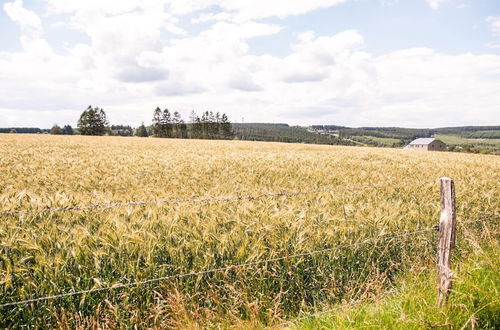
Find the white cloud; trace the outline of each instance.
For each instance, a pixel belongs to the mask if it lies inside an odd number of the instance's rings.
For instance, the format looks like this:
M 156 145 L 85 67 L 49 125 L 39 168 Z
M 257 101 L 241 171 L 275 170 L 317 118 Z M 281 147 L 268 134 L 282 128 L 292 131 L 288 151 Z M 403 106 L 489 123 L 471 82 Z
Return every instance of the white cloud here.
M 350 0 L 311 0 L 307 1 L 299 0 L 274 0 L 270 2 L 267 0 L 145 0 L 123 0 L 119 1 L 113 0 L 89 0 L 85 1 L 75 0 L 47 0 L 49 11 L 53 13 L 72 13 L 89 14 L 97 12 L 103 12 L 110 15 L 120 15 L 138 9 L 158 10 L 163 11 L 164 8 L 173 15 L 184 15 L 205 10 L 216 7 L 221 9 L 221 14 L 219 15 L 212 13 L 201 13 L 198 19 L 193 22 L 211 20 L 226 20 L 230 19 L 237 22 L 242 22 L 257 19 L 272 17 L 284 18 L 293 15 L 300 15 L 317 9 L 330 7 L 336 5 L 349 1 Z
M 155 94 L 159 96 L 181 96 L 204 92 L 205 88 L 197 84 L 189 82 L 183 79 L 179 79 L 179 76 L 176 80 L 171 79 L 157 84 L 154 90 Z
M 27 34 L 33 37 L 40 37 L 43 31 L 42 24 L 39 16 L 32 11 L 28 10 L 23 7 L 23 0 L 16 0 L 10 3 L 8 2 L 3 5 L 4 9 L 9 18 L 20 26 L 22 30 L 23 34 Z
M 489 42 L 486 46 L 493 49 L 499 49 L 500 47 L 500 16 L 490 16 L 486 18 L 486 22 L 487 22 L 492 33 L 496 39 L 495 41 L 491 42 Z
M 342 0 L 280 1 L 204 0 L 198 1 L 126 0 L 122 1 L 100 0 L 48 0 L 48 16 L 71 17 L 57 25 L 80 30 L 89 36 L 91 43 L 71 45 L 62 53 L 55 52 L 45 40 L 42 21 L 37 14 L 24 8 L 21 0 L 3 5 L 9 17 L 21 27 L 24 50 L 20 52 L 0 52 L 0 126 L 24 125 L 49 126 L 54 122 L 74 124 L 80 111 L 89 104 L 105 107 L 112 122 L 133 124 L 150 121 L 151 112 L 157 105 L 181 111 L 186 116 L 192 110 L 214 109 L 227 112 L 233 120 L 245 117 L 247 121 L 277 121 L 295 124 L 334 123 L 349 125 L 385 125 L 432 126 L 470 124 L 498 124 L 497 106 L 500 102 L 500 55 L 444 54 L 428 48 L 411 48 L 380 55 L 371 55 L 360 32 L 353 29 L 321 36 L 309 30 L 297 34 L 286 56 L 252 54 L 249 39 L 280 34 L 287 26 L 257 21 L 261 18 L 297 15 L 316 9 L 341 4 Z M 180 21 L 189 21 L 192 17 L 180 17 L 185 14 L 195 15 L 194 21 L 208 22 L 209 28 L 192 35 L 184 30 Z M 495 18 L 487 18 L 493 32 L 497 31 Z M 428 1 L 436 9 L 442 1 Z M 31 118 L 39 113 L 38 121 Z
M 295 54 L 300 57 L 300 61 L 310 61 L 319 66 L 324 65 L 329 65 L 334 63 L 336 57 L 342 53 L 349 52 L 363 45 L 363 38 L 356 30 L 343 31 L 332 36 L 321 36 L 316 38 L 314 35 L 309 32 L 306 34 L 300 34 L 298 38 L 300 42 L 292 45 L 292 48 Z
M 440 5 L 446 2 L 451 1 L 449 0 L 426 0 L 429 5 L 431 8 L 436 10 L 437 9 L 441 6 Z
M 397 0 L 380 0 L 380 4 L 381 2 L 382 6 L 384 6 L 388 7 L 397 5 L 401 1 Z
M 16 0 L 13 2 L 6 2 L 3 7 L 6 13 L 12 21 L 19 25 L 21 32 L 20 40 L 24 49 L 35 56 L 46 58 L 52 55 L 52 50 L 48 43 L 43 38 L 43 29 L 41 20 L 35 12 L 28 10 L 23 7 L 23 0 Z
M 238 90 L 249 92 L 254 92 L 261 91 L 264 89 L 256 83 L 254 82 L 252 76 L 248 73 L 242 72 L 238 72 L 233 74 L 233 75 L 229 80 L 227 85 L 228 87 L 233 89 Z
M 500 16 L 488 16 L 486 20 L 491 30 L 495 35 L 500 36 Z
M 322 8 L 325 8 L 344 3 L 349 0 L 311 0 L 307 1 L 299 0 L 275 0 L 271 3 L 267 0 L 213 0 L 203 2 L 210 6 L 217 6 L 221 8 L 224 13 L 211 15 L 202 14 L 198 19 L 200 21 L 213 20 L 231 20 L 235 22 L 243 22 L 256 19 L 261 19 L 271 17 L 285 18 L 289 16 L 298 15 Z M 179 1 L 172 1 L 176 3 Z

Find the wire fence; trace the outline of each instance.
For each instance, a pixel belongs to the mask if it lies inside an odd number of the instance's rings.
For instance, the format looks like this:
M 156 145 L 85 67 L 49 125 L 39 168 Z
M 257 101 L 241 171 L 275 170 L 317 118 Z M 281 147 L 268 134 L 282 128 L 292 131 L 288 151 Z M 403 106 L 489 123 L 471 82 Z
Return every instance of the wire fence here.
M 265 328 L 266 329 L 275 329 L 283 327 L 287 325 L 292 325 L 305 320 L 321 316 L 340 310 L 358 305 L 363 303 L 367 303 L 375 299 L 359 299 L 340 304 L 332 308 L 327 309 L 312 313 L 308 313 L 299 317 L 276 324 Z M 484 217 L 471 220 L 461 221 L 457 222 L 457 225 L 468 225 L 466 224 L 485 222 L 489 220 L 493 220 L 500 219 L 500 215 L 494 215 L 492 216 Z M 392 288 L 383 294 L 376 297 L 378 299 L 383 298 L 398 292 L 400 290 L 396 288 Z M 438 231 L 439 231 L 439 226 L 435 226 L 431 228 Z
M 0 308 L 13 307 L 76 296 L 140 286 L 164 281 L 204 275 L 281 261 L 284 260 L 334 252 L 340 249 L 374 243 L 378 241 L 395 239 L 417 235 L 433 231 L 439 230 L 438 226 L 434 226 L 416 230 L 384 235 L 349 244 L 342 244 L 322 249 L 271 258 L 263 260 L 251 261 L 244 263 L 228 265 L 222 267 L 164 276 L 126 283 L 117 283 L 113 285 L 63 293 L 54 295 L 33 298 L 0 304 Z M 130 206 L 142 206 L 166 203 L 207 202 L 218 202 L 252 200 L 263 198 L 282 197 L 289 197 L 307 194 L 330 193 L 363 189 L 402 188 L 410 186 L 433 184 L 437 181 L 421 181 L 417 182 L 409 182 L 399 185 L 362 185 L 343 188 L 315 189 L 303 191 L 287 192 L 273 192 L 250 196 L 241 196 L 194 198 L 163 199 L 147 201 L 137 201 L 87 205 L 83 206 L 72 206 L 56 208 L 10 210 L 0 212 L 0 215 L 7 215 L 29 213 L 35 213 L 39 214 L 53 212 L 100 210 Z M 271 327 L 274 328 L 295 323 L 308 318 L 318 316 L 361 302 L 355 301 L 327 310 L 303 316 Z M 458 224 L 465 224 L 483 222 L 494 219 L 500 219 L 500 214 L 458 222 Z M 500 178 L 489 178 L 467 181 L 500 181 Z
M 126 283 L 119 283 L 109 286 L 71 292 L 48 296 L 40 297 L 2 304 L 0 304 L 0 308 L 40 302 L 74 296 L 106 291 L 121 289 L 129 287 L 140 286 L 162 281 L 209 274 L 258 265 L 275 262 L 283 260 L 309 256 L 320 254 L 333 252 L 343 248 L 354 247 L 368 244 L 383 240 L 390 240 L 419 234 L 439 230 L 438 226 L 434 226 L 412 231 L 408 231 L 395 234 L 388 234 L 354 243 L 346 244 L 342 244 L 323 249 L 294 254 L 278 257 L 238 264 L 229 265 L 222 267 L 186 273 L 170 275 L 132 282 Z M 465 224 L 477 222 L 482 222 L 493 219 L 500 219 L 500 214 L 495 216 L 485 217 L 467 221 L 459 222 Z
M 401 188 L 409 186 L 433 184 L 437 181 L 421 181 L 419 182 L 412 182 L 399 185 L 360 185 L 342 188 L 342 187 L 323 189 L 315 189 L 300 191 L 295 191 L 287 192 L 283 191 L 264 193 L 256 195 L 236 196 L 220 196 L 197 198 L 171 198 L 146 201 L 136 201 L 109 203 L 80 206 L 72 206 L 55 208 L 33 209 L 25 209 L 1 211 L 0 215 L 36 213 L 40 214 L 54 212 L 78 211 L 95 210 L 97 209 L 102 210 L 120 207 L 134 206 L 157 205 L 167 203 L 192 203 L 215 202 L 241 201 L 246 200 L 255 200 L 263 198 L 284 197 L 291 197 L 301 195 L 324 193 L 332 193 L 337 192 L 369 189 L 396 188 Z
M 341 187 L 322 189 L 315 189 L 300 191 L 294 191 L 288 192 L 284 191 L 264 193 L 256 195 L 236 196 L 220 196 L 197 198 L 169 198 L 156 200 L 142 201 L 117 202 L 111 203 L 95 204 L 80 206 L 75 206 L 59 207 L 53 208 L 49 207 L 41 209 L 24 209 L 0 211 L 0 215 L 27 214 L 39 214 L 55 212 L 80 211 L 97 210 L 105 210 L 119 207 L 136 206 L 156 205 L 168 203 L 176 204 L 181 203 L 224 202 L 250 200 L 255 200 L 263 198 L 284 197 L 291 197 L 301 195 L 324 193 L 330 193 L 371 189 L 395 188 L 396 189 L 412 186 L 434 184 L 438 181 L 421 181 L 409 182 L 398 185 L 356 185 L 348 187 Z M 500 181 L 500 178 L 483 178 L 479 179 L 469 179 L 468 182 L 475 182 Z
M 219 272 L 224 272 L 229 270 L 275 262 L 283 260 L 309 256 L 332 252 L 343 248 L 359 246 L 372 243 L 377 241 L 393 239 L 415 235 L 422 233 L 436 230 L 435 226 L 423 229 L 395 234 L 384 235 L 359 242 L 348 244 L 343 244 L 324 249 L 305 252 L 267 259 L 232 265 L 212 269 L 180 274 L 170 275 L 140 281 L 125 283 L 123 284 L 119 283 L 109 286 L 78 291 L 64 293 L 56 295 L 41 297 L 8 303 L 0 304 L 0 308 L 44 301 L 51 300 L 78 295 L 88 294 L 97 292 L 113 290 L 136 286 L 144 285 L 161 281 L 196 276 Z

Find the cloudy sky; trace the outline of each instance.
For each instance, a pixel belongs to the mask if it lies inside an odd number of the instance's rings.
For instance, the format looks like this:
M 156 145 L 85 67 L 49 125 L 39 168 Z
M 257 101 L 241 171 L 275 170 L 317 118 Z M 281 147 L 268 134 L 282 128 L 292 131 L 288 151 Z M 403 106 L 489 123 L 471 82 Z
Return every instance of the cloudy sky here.
M 107 0 L 0 0 L 0 127 L 21 126 L 49 127 L 54 123 L 75 125 L 81 111 L 90 104 L 104 108 L 111 122 L 137 126 L 142 121 L 150 123 L 155 106 L 180 111 L 186 118 L 191 110 L 225 111 L 233 122 L 286 122 L 292 124 L 333 124 L 353 126 L 389 126 L 426 127 L 500 124 L 500 0 Z

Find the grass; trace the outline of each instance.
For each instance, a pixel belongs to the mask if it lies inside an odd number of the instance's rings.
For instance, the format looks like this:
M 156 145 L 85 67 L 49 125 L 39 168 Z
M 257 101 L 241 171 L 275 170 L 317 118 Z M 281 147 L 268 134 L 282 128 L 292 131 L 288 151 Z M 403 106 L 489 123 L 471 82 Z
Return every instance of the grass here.
M 500 146 L 500 139 L 473 138 L 467 138 L 456 135 L 448 134 L 438 134 L 435 138 L 439 139 L 445 143 L 451 145 L 466 145 L 468 144 L 473 145 L 477 144 L 482 145 L 496 146 L 496 147 Z
M 393 286 L 404 274 L 427 265 L 433 260 L 435 232 L 340 249 L 334 247 L 388 234 L 435 226 L 439 217 L 439 193 L 436 178 L 450 176 L 456 179 L 459 221 L 499 213 L 498 182 L 473 180 L 500 176 L 500 158 L 494 156 L 450 153 L 414 153 L 391 149 L 229 141 L 209 141 L 104 137 L 18 135 L 0 135 L 0 211 L 75 206 L 102 203 L 216 196 L 254 196 L 269 192 L 327 189 L 331 192 L 230 202 L 192 203 L 170 203 L 85 211 L 2 215 L 0 225 L 0 304 L 30 298 L 124 283 L 331 248 L 332 252 L 305 257 L 289 259 L 200 276 L 165 281 L 148 285 L 2 309 L 0 316 L 0 325 L 6 329 L 30 325 L 36 327 L 149 327 L 154 328 L 265 325 L 295 317 L 318 307 L 378 294 Z M 482 241 L 480 237 L 474 237 L 469 244 Z M 364 189 L 365 184 L 383 187 Z
M 498 235 L 492 244 L 488 244 L 485 251 L 481 249 L 461 262 L 455 271 L 454 285 L 446 306 L 442 308 L 436 308 L 436 274 L 432 269 L 426 269 L 419 273 L 410 275 L 400 281 L 398 293 L 381 299 L 375 303 L 367 303 L 354 307 L 347 308 L 296 324 L 293 328 L 308 329 L 351 329 L 355 328 L 372 329 L 411 329 L 434 328 L 467 329 L 498 329 L 500 325 L 500 276 L 498 272 L 500 261 L 498 257 Z
M 394 138 L 386 138 L 370 136 L 364 136 L 374 141 L 384 145 L 391 146 L 396 143 L 398 143 L 402 140 Z

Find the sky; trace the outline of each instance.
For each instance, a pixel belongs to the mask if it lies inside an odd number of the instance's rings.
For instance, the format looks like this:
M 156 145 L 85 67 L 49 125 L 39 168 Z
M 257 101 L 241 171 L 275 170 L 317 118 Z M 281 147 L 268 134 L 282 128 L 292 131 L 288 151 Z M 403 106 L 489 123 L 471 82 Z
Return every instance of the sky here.
M 471 125 L 500 125 L 500 0 L 111 0 L 0 0 L 0 127 L 50 127 L 54 124 L 75 126 L 81 112 L 89 105 L 104 108 L 111 124 L 150 125 L 153 111 L 157 106 L 180 112 L 186 120 L 193 109 L 199 113 L 207 110 L 225 112 L 233 122 L 276 122 L 297 125 L 325 124 L 355 126 L 437 127 Z

